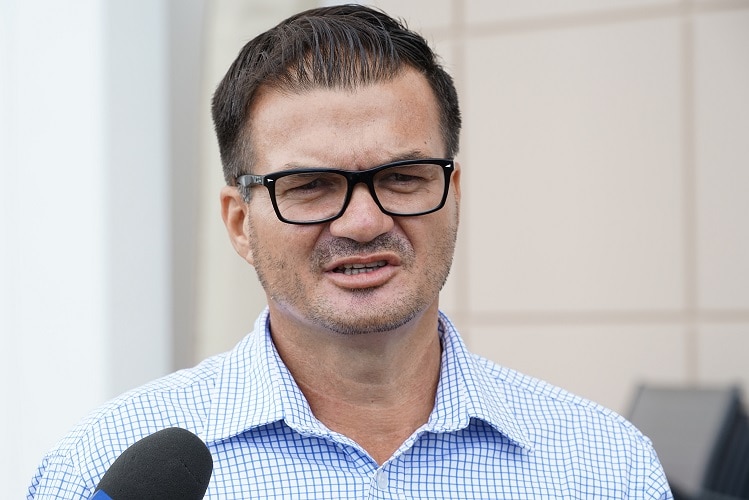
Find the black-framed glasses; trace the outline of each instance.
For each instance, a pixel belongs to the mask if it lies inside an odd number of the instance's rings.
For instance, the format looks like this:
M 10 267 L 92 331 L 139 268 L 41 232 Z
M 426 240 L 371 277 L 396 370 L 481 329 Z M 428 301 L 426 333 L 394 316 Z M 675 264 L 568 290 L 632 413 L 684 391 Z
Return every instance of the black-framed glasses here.
M 249 200 L 249 187 L 263 185 L 268 189 L 273 207 L 280 221 L 291 224 L 315 224 L 331 221 L 343 215 L 350 201 L 354 186 L 359 183 L 365 183 L 373 199 L 383 213 L 393 216 L 417 216 L 431 213 L 443 208 L 449 189 L 449 180 L 455 166 L 452 159 L 429 158 L 399 161 L 360 171 L 354 171 L 324 168 L 308 168 L 287 170 L 265 175 L 246 174 L 238 177 L 237 181 L 245 200 Z

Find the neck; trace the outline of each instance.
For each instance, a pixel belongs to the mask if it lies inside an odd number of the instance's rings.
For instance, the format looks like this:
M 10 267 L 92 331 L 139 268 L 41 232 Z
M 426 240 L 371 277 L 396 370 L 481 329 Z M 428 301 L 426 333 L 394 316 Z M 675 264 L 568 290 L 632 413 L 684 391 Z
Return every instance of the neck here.
M 433 408 L 440 371 L 441 347 L 438 333 L 436 303 L 433 310 L 428 310 L 409 324 L 395 331 L 356 335 L 342 335 L 329 332 L 312 331 L 308 328 L 293 328 L 282 320 L 278 323 L 271 312 L 271 322 L 274 342 L 279 353 L 308 401 L 315 416 L 332 430 L 347 436 L 358 443 L 380 464 L 387 460 L 412 433 L 427 421 Z

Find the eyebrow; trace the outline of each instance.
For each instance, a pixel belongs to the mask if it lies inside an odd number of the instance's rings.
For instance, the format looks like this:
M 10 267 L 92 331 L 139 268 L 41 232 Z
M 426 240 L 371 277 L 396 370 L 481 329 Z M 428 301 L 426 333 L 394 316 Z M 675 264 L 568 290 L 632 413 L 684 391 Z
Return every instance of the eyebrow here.
M 390 163 L 399 161 L 424 159 L 436 157 L 433 155 L 428 155 L 423 150 L 415 149 L 410 151 L 393 157 L 386 163 Z
M 400 161 L 425 159 L 430 158 L 435 158 L 435 155 L 430 155 L 419 149 L 415 149 L 389 157 L 387 160 L 366 168 L 375 168 L 379 166 Z M 329 165 L 321 166 L 311 166 L 307 164 L 297 163 L 288 163 L 280 167 L 282 168 L 276 172 L 281 172 L 290 170 L 305 169 L 346 169 L 342 166 L 333 166 Z

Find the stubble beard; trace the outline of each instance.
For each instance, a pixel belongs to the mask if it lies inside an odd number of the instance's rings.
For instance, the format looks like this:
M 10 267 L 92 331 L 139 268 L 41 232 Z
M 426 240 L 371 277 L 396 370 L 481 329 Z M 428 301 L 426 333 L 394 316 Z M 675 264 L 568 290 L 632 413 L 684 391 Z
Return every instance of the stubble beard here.
M 422 313 L 434 302 L 447 279 L 451 267 L 457 234 L 457 220 L 436 241 L 431 242 L 427 262 L 432 263 L 422 270 L 425 279 L 418 288 L 397 291 L 385 300 L 377 297 L 378 287 L 348 290 L 348 303 L 340 304 L 340 298 L 335 301 L 326 296 L 313 293 L 301 277 L 288 268 L 282 252 L 275 252 L 265 247 L 254 237 L 250 239 L 258 278 L 270 300 L 284 309 L 291 310 L 313 325 L 343 335 L 355 335 L 381 333 L 395 330 L 405 325 Z M 314 249 L 310 257 L 309 276 L 319 275 L 326 264 L 341 257 L 386 251 L 395 253 L 400 257 L 402 271 L 407 272 L 414 269 L 416 262 L 416 255 L 413 247 L 405 236 L 388 233 L 364 244 L 345 238 L 338 238 L 320 242 Z M 366 302 L 371 297 L 377 301 Z M 257 234 L 250 230 L 251 235 Z

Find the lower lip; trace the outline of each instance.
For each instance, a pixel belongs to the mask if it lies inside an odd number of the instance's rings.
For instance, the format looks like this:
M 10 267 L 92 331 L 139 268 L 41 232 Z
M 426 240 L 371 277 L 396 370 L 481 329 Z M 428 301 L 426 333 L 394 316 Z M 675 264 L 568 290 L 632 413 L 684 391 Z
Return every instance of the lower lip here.
M 354 289 L 370 288 L 380 286 L 384 284 L 392 278 L 396 270 L 395 266 L 388 265 L 377 268 L 372 271 L 361 273 L 348 275 L 344 273 L 331 271 L 326 272 L 326 276 L 336 285 L 343 288 Z

